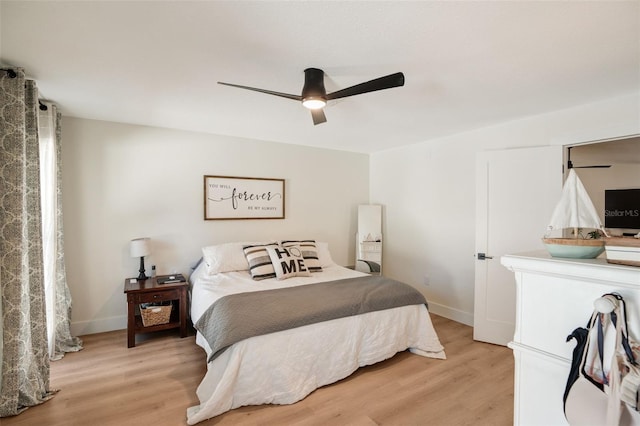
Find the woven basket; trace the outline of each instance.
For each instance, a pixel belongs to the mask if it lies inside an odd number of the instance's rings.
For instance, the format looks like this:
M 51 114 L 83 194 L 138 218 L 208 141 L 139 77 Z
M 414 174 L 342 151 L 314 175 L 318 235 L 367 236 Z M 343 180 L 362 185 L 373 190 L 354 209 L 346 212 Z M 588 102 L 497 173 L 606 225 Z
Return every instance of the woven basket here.
M 140 307 L 140 311 L 142 319 L 143 325 L 146 327 L 156 325 L 165 324 L 169 322 L 172 309 L 172 305 L 166 305 L 158 306 Z

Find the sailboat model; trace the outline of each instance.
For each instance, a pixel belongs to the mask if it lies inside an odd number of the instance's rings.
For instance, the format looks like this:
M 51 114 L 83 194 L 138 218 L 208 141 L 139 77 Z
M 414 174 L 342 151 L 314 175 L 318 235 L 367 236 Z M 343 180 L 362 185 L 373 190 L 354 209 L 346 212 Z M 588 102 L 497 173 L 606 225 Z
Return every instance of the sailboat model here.
M 552 215 L 548 229 L 543 241 L 548 251 L 553 257 L 590 259 L 599 256 L 604 250 L 604 238 L 593 238 L 593 236 L 599 237 L 601 232 L 606 235 L 600 219 L 592 202 L 582 183 L 573 169 L 569 169 L 569 174 L 564 184 L 560 201 L 556 206 Z M 572 230 L 572 237 L 551 237 L 550 234 L 558 230 L 562 236 L 567 228 Z M 581 234 L 581 230 L 592 229 L 586 236 Z

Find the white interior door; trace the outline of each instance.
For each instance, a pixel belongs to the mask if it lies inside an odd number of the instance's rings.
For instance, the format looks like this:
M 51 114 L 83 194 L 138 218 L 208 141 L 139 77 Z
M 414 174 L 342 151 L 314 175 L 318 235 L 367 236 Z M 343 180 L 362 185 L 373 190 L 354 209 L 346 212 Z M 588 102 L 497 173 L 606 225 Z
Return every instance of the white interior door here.
M 541 241 L 556 203 L 559 199 L 562 188 L 562 166 L 563 158 L 561 145 L 485 152 L 478 154 L 476 166 L 476 254 L 474 313 L 474 339 L 496 344 L 505 345 L 511 341 L 514 333 L 516 300 L 514 275 L 500 264 L 500 257 L 506 254 L 545 249 Z M 482 261 L 480 253 L 484 253 L 488 257 Z

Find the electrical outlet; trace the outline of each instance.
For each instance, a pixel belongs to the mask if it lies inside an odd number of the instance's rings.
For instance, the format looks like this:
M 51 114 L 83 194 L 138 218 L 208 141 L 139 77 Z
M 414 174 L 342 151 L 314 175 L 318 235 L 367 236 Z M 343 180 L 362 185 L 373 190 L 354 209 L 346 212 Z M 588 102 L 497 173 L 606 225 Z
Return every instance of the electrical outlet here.
M 429 286 L 430 284 L 430 276 L 427 274 L 426 273 L 423 277 L 423 283 L 425 286 Z

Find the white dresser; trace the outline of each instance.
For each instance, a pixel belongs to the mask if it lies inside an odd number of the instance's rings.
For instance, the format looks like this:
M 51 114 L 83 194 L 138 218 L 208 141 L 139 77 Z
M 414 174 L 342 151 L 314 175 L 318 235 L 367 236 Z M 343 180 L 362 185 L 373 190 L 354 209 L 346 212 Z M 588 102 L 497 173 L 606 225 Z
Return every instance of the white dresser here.
M 631 337 L 637 340 L 640 336 L 640 267 L 636 267 L 608 264 L 605 259 L 563 259 L 550 257 L 546 251 L 502 256 L 501 263 L 515 274 L 517 293 L 516 326 L 513 341 L 508 345 L 515 354 L 514 425 L 566 425 L 562 400 L 575 341 L 566 342 L 566 337 L 577 327 L 585 327 L 593 310 L 593 301 L 605 293 L 619 292 L 626 300 Z

